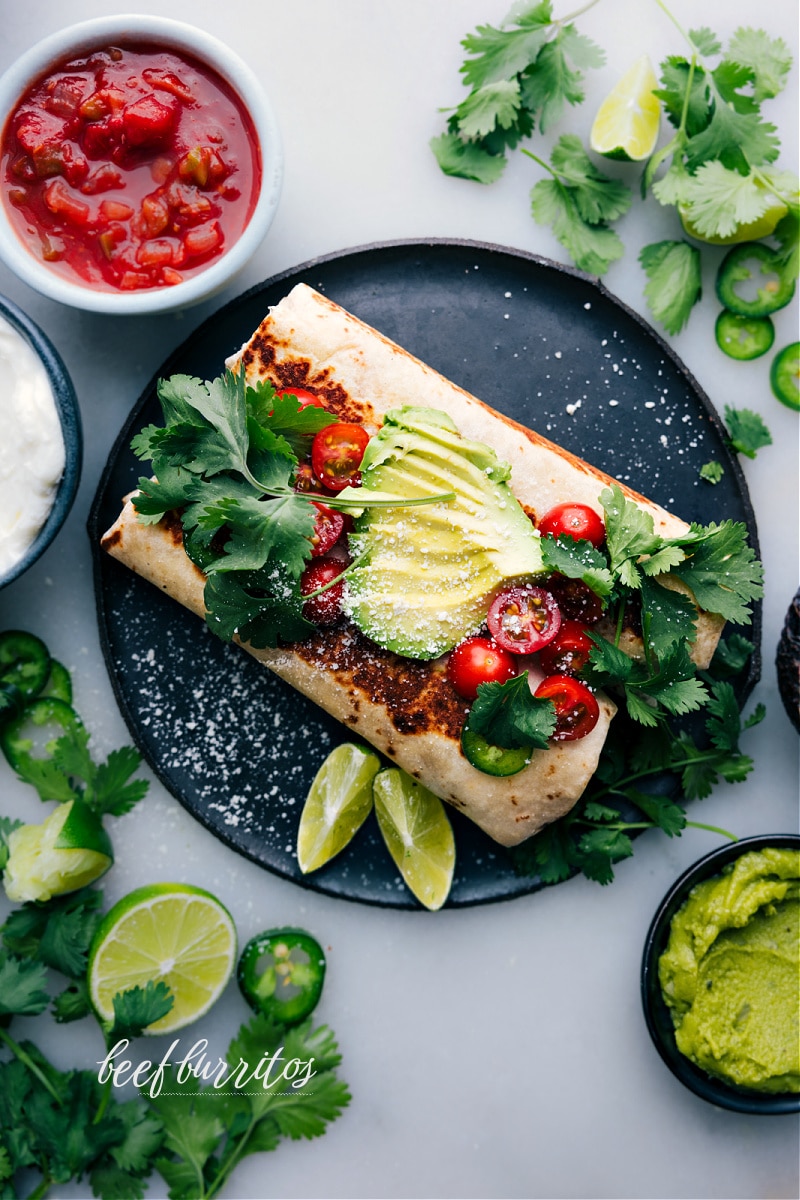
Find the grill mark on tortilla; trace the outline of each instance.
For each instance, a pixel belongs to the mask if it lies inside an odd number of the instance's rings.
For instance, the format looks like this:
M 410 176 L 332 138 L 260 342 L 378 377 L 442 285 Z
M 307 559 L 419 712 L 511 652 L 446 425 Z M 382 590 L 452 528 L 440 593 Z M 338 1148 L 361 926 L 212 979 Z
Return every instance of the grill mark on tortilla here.
M 359 711 L 358 694 L 384 707 L 394 729 L 402 736 L 434 732 L 460 745 L 461 731 L 469 706 L 459 699 L 444 673 L 431 669 L 430 663 L 403 658 L 379 647 L 365 638 L 355 626 L 348 624 L 315 634 L 304 642 L 292 644 L 291 649 L 307 662 L 333 672 L 350 697 L 352 713 Z M 386 753 L 394 753 L 390 746 Z
M 296 387 L 305 389 L 318 396 L 323 402 L 324 407 L 343 421 L 368 425 L 376 429 L 379 424 L 370 403 L 354 400 L 342 385 L 332 381 L 332 367 L 326 367 L 315 372 L 309 359 L 297 356 L 286 339 L 272 338 L 262 326 L 242 354 L 242 361 L 248 378 L 267 377 L 278 390 Z

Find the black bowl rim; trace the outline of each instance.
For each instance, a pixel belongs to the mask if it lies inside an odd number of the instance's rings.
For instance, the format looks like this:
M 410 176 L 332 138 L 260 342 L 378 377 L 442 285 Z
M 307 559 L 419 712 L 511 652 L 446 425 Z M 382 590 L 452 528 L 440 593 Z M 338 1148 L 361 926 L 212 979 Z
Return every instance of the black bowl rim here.
M 65 466 L 49 513 L 37 535 L 24 554 L 5 575 L 0 576 L 0 589 L 21 576 L 44 552 L 55 538 L 71 510 L 80 480 L 83 458 L 83 442 L 80 410 L 71 378 L 60 355 L 42 329 L 8 297 L 0 296 L 0 313 L 27 342 L 41 360 L 50 380 L 65 446 Z
M 645 1021 L 651 1038 L 662 1060 L 679 1080 L 701 1098 L 716 1106 L 743 1113 L 758 1115 L 786 1114 L 800 1111 L 800 1094 L 784 1093 L 764 1093 L 742 1089 L 711 1076 L 695 1065 L 678 1050 L 672 1035 L 672 1020 L 662 996 L 658 978 L 657 961 L 666 945 L 672 918 L 686 899 L 691 888 L 704 879 L 718 873 L 726 865 L 746 853 L 771 847 L 800 849 L 800 833 L 760 834 L 719 847 L 692 864 L 673 884 L 657 908 L 646 937 L 641 965 L 641 995 Z

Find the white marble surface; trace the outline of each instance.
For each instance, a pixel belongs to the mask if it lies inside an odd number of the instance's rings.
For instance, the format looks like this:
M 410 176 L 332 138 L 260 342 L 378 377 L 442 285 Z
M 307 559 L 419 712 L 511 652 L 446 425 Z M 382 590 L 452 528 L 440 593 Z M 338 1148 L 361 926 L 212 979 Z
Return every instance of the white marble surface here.
M 605 890 L 582 879 L 507 904 L 435 914 L 384 911 L 320 897 L 267 874 L 217 843 L 154 781 L 147 801 L 113 827 L 118 862 L 105 883 L 108 901 L 155 878 L 205 883 L 231 907 L 243 940 L 268 925 L 306 925 L 330 949 L 328 981 L 319 1014 L 339 1035 L 354 1102 L 324 1138 L 245 1161 L 227 1187 L 227 1197 L 797 1197 L 799 1127 L 793 1117 L 767 1119 L 720 1112 L 689 1093 L 667 1072 L 650 1043 L 640 1012 L 638 973 L 642 943 L 654 908 L 678 872 L 716 844 L 715 836 L 694 830 L 675 840 L 648 833 Z M 83 482 L 67 527 L 34 570 L 0 594 L 0 628 L 19 626 L 38 631 L 75 674 L 77 706 L 104 752 L 128 739 L 104 669 L 98 641 L 85 520 L 101 469 L 125 415 L 165 356 L 222 301 L 272 274 L 316 255 L 384 239 L 431 236 L 482 239 L 565 259 L 555 240 L 529 217 L 528 191 L 538 175 L 532 163 L 516 153 L 502 181 L 485 188 L 441 175 L 426 145 L 445 121 L 437 109 L 461 99 L 459 40 L 480 22 L 500 23 L 506 9 L 500 0 L 229 0 L 163 0 L 141 8 L 192 22 L 223 38 L 261 74 L 274 102 L 285 138 L 286 176 L 280 211 L 266 242 L 235 285 L 217 301 L 167 318 L 114 320 L 68 310 L 38 296 L 0 267 L 0 289 L 40 322 L 65 358 L 80 399 L 87 441 Z M 754 698 L 767 704 L 768 719 L 747 737 L 758 766 L 745 784 L 719 787 L 702 805 L 702 819 L 744 835 L 797 828 L 799 744 L 778 699 L 773 660 L 783 616 L 797 585 L 798 423 L 769 393 L 765 363 L 734 364 L 714 347 L 713 253 L 702 304 L 673 345 L 720 409 L 728 401 L 761 411 L 775 441 L 744 467 L 758 519 L 766 572 L 763 677 Z M 608 51 L 607 65 L 588 78 L 588 100 L 553 133 L 571 129 L 586 138 L 597 102 L 637 56 L 684 52 L 680 37 L 653 0 L 603 0 L 578 23 Z M 102 0 L 30 0 L 3 7 L 0 70 L 38 38 L 66 23 L 115 11 Z M 725 38 L 739 25 L 763 25 L 798 49 L 797 10 L 794 0 L 776 0 L 763 12 L 747 0 L 674 0 L 675 14 L 687 25 L 707 24 Z M 638 250 L 647 242 L 679 235 L 673 215 L 650 200 L 619 222 L 627 254 L 605 277 L 610 290 L 644 313 Z M 102 1054 L 99 1035 L 90 1022 L 63 1030 L 38 1021 L 29 1026 L 60 1065 L 89 1065 Z M 765 106 L 782 135 L 785 166 L 797 170 L 797 66 L 785 95 Z M 247 1012 L 234 986 L 196 1032 L 221 1050 Z M 2 769 L 0 811 L 40 820 L 39 800 Z M 798 301 L 776 316 L 777 346 L 797 338 Z M 61 1190 L 63 1197 L 89 1195 L 86 1184 Z M 156 1175 L 148 1195 L 166 1194 Z

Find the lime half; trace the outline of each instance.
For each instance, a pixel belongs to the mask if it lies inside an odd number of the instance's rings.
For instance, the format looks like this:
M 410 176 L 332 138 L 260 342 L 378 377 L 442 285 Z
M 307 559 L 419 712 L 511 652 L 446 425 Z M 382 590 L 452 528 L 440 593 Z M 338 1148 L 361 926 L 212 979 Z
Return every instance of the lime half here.
M 111 867 L 114 859 L 112 845 L 99 817 L 83 801 L 75 799 L 58 805 L 40 825 L 24 825 L 12 831 L 8 839 L 9 856 L 3 875 L 3 882 L 8 898 L 14 902 L 47 901 L 52 897 L 77 890 L 97 880 Z
M 103 1022 L 114 1022 L 113 998 L 116 993 L 164 980 L 174 997 L 173 1007 L 166 1015 L 146 1028 L 146 1034 L 171 1033 L 200 1018 L 211 1008 L 226 986 L 235 965 L 237 942 L 234 923 L 228 910 L 210 893 L 188 884 L 164 883 L 141 887 L 121 899 L 102 920 L 89 951 L 88 980 L 92 1004 Z
M 658 138 L 661 112 L 659 100 L 654 94 L 658 82 L 648 55 L 643 55 L 620 80 L 602 103 L 595 118 L 590 135 L 590 146 L 593 151 L 612 159 L 628 161 L 640 161 L 651 156 Z
M 451 825 L 441 800 L 421 784 L 399 769 L 393 768 L 378 773 L 373 784 L 376 816 L 387 847 L 406 884 L 418 900 L 428 909 L 437 910 L 445 903 L 451 887 L 455 861 L 455 844 Z
M 302 872 L 308 873 L 321 867 L 346 847 L 373 807 L 372 782 L 380 767 L 378 756 L 355 744 L 345 743 L 335 748 L 324 761 L 311 786 L 301 816 L 297 841 L 298 862 Z

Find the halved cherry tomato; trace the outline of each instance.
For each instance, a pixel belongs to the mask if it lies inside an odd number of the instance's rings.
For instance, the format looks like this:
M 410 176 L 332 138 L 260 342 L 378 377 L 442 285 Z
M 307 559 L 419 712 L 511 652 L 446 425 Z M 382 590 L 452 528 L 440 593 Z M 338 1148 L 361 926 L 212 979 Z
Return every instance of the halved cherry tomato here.
M 290 387 L 286 388 L 279 392 L 279 396 L 284 397 L 290 395 L 295 397 L 299 400 L 301 410 L 309 406 L 313 406 L 319 408 L 324 408 L 322 400 L 316 395 L 305 389 L 301 388 Z
M 578 579 L 572 579 L 559 575 L 554 575 L 547 582 L 547 589 L 555 596 L 563 619 L 576 620 L 587 626 L 595 625 L 601 618 L 603 611 L 602 601 L 588 586 Z
M 577 503 L 565 503 L 555 507 L 547 512 L 537 524 L 541 534 L 556 537 L 562 534 L 569 536 L 576 540 L 586 540 L 598 549 L 605 540 L 605 526 L 598 514 L 589 506 Z
M 316 476 L 310 463 L 302 462 L 295 468 L 294 489 L 299 492 L 309 492 L 318 494 L 325 491 L 325 489 Z
M 332 491 L 338 492 L 349 486 L 358 486 L 360 482 L 359 468 L 369 440 L 369 434 L 363 426 L 350 423 L 334 423 L 319 431 L 314 437 L 311 456 L 314 472 L 320 481 Z
M 322 504 L 312 501 L 313 506 L 317 511 L 315 518 L 314 531 L 311 538 L 312 550 L 312 557 L 316 558 L 324 555 L 336 544 L 344 530 L 344 515 Z
M 466 700 L 475 700 L 477 696 L 477 689 L 480 684 L 493 682 L 504 683 L 518 673 L 519 668 L 512 655 L 497 645 L 492 639 L 481 637 L 470 637 L 458 644 L 450 654 L 447 667 L 447 677 L 456 692 Z
M 554 705 L 556 712 L 556 730 L 551 736 L 552 741 L 570 741 L 582 738 L 589 734 L 596 725 L 599 718 L 599 705 L 593 693 L 581 682 L 569 675 L 562 674 L 547 677 L 537 688 L 534 694 L 537 698 L 549 699 Z
M 561 616 L 558 605 L 553 595 L 542 588 L 531 585 L 507 587 L 497 595 L 489 608 L 487 623 L 494 640 L 502 649 L 515 654 L 529 654 L 539 651 L 557 636 L 561 623 Z
M 344 582 L 333 583 L 345 570 L 347 564 L 341 560 L 325 559 L 318 559 L 305 568 L 300 579 L 300 594 L 305 597 L 321 588 L 327 588 L 318 595 L 313 595 L 303 603 L 303 615 L 307 620 L 320 627 L 328 627 L 337 623 L 342 615 L 342 603 Z
M 540 653 L 540 663 L 543 670 L 549 675 L 567 674 L 572 675 L 577 674 L 588 662 L 590 652 L 594 645 L 585 628 L 580 622 L 572 620 L 562 621 L 558 634 Z

